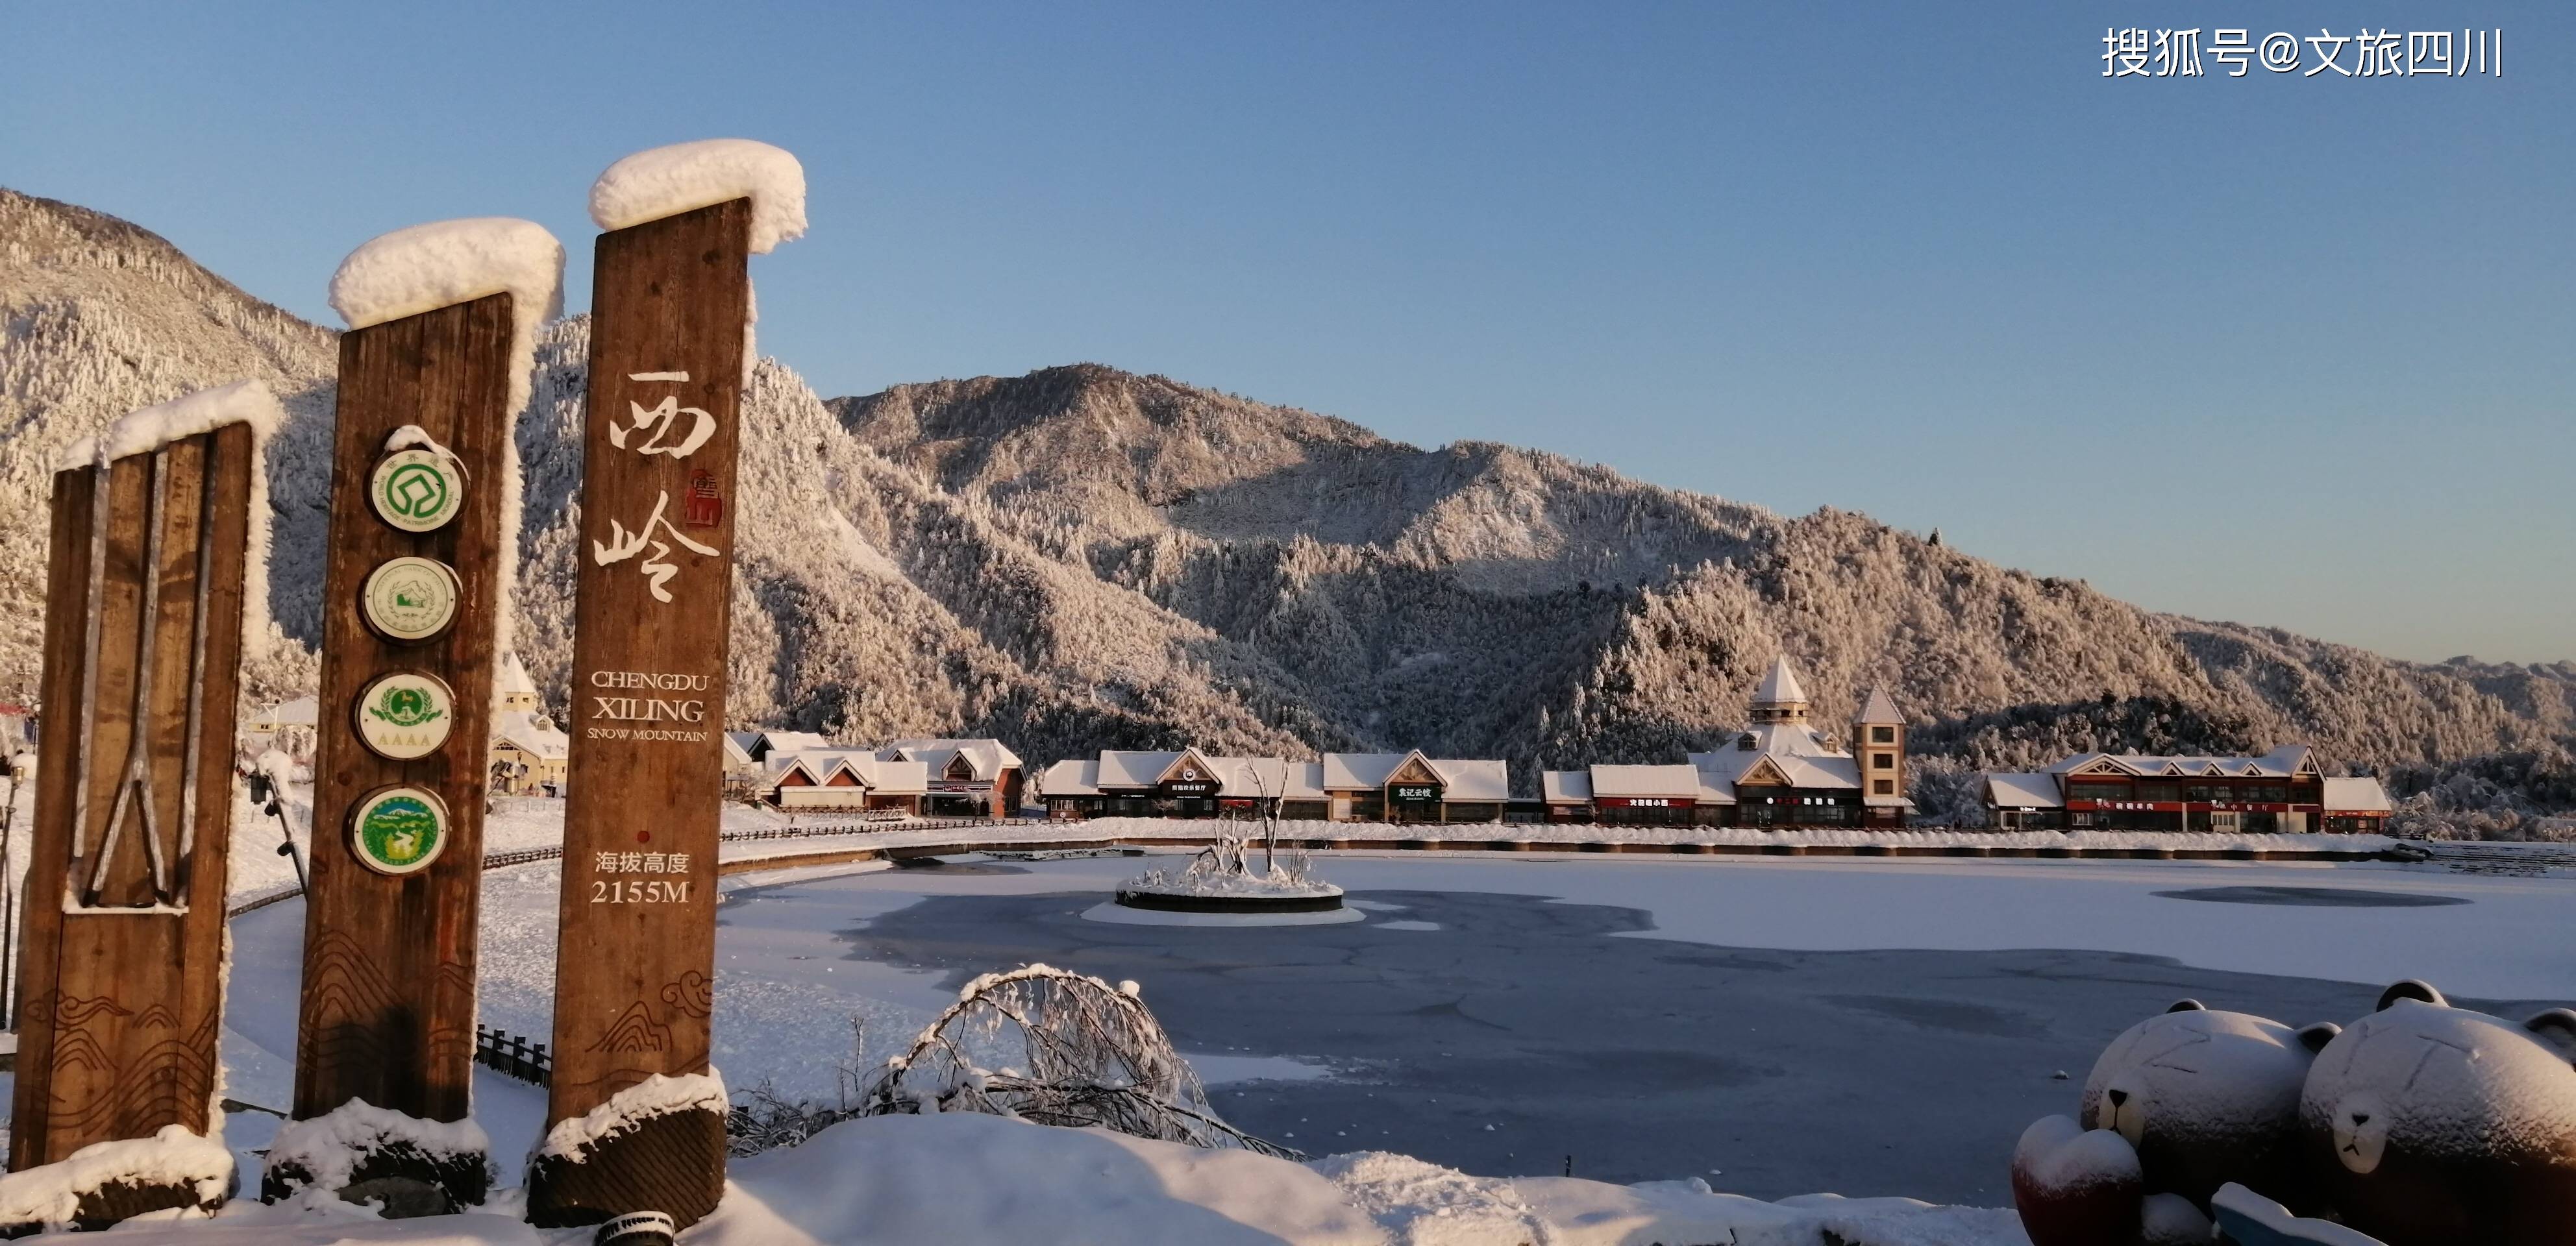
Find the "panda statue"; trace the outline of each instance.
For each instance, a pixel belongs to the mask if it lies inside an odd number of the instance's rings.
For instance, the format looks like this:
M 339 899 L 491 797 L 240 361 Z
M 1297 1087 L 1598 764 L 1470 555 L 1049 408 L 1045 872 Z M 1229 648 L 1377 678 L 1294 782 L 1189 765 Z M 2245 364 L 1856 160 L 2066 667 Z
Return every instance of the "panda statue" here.
M 2576 1010 L 2550 1008 L 2519 1024 L 2451 1005 L 2431 985 L 2410 979 L 2387 988 L 2376 1009 L 2325 1044 L 2306 1074 L 2298 1112 L 2313 1185 L 2344 1224 L 2395 1246 L 2560 1246 L 2576 1240 Z
M 2033 1125 L 2016 1148 L 2012 1177 L 2016 1205 L 2033 1246 L 2154 1246 L 2211 1241 L 2210 1199 L 2224 1183 L 2239 1182 L 2295 1207 L 2311 1204 L 2300 1156 L 2300 1103 L 2314 1057 L 2339 1031 L 2329 1023 L 2298 1030 L 2267 1018 L 2206 1008 L 2193 999 L 2123 1031 L 2105 1050 L 2086 1079 L 2077 1120 L 2054 1116 Z

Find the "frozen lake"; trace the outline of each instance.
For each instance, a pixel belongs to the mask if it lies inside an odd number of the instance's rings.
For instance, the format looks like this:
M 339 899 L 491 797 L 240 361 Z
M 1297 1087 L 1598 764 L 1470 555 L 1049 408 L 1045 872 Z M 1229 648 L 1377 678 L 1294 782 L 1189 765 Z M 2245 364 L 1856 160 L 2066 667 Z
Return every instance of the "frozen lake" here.
M 1713 1186 L 1766 1198 L 1823 1190 L 2003 1206 L 2008 1149 L 2029 1120 L 2074 1108 L 2081 1077 L 2114 1033 L 2184 995 L 2298 1024 L 2360 1016 L 2390 979 L 2425 976 L 2464 1003 L 2518 1015 L 2576 998 L 2576 879 L 2484 877 L 2419 867 L 2182 863 L 1487 857 L 1329 854 L 1320 866 L 1367 914 L 1361 923 L 1255 928 L 1113 925 L 1081 916 L 1145 863 L 1133 859 L 830 870 L 729 880 L 719 936 L 718 1062 L 735 1086 L 771 1079 L 788 1092 L 829 1098 L 839 1071 L 893 1052 L 972 975 L 1037 959 L 1113 979 L 1132 978 L 1237 1124 L 1314 1153 L 1387 1148 L 1488 1175 L 1562 1172 L 1618 1181 L 1705 1176 Z M 550 991 L 553 874 L 528 868 L 491 875 L 486 894 L 484 1015 L 493 1025 L 543 1034 Z M 245 994 L 290 991 L 301 910 L 289 903 L 238 920 L 234 1022 L 247 1063 L 290 1052 L 292 1017 Z M 496 1086 L 483 1113 L 525 1113 L 516 1093 Z

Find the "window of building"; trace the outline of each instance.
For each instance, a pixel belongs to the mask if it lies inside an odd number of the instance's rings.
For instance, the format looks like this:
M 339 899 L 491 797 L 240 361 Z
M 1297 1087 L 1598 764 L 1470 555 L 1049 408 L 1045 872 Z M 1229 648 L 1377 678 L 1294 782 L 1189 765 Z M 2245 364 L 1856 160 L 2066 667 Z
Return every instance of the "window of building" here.
M 1893 779 L 1878 779 L 1873 781 L 1873 793 L 1880 795 L 1892 795 L 1894 790 Z
M 1894 755 L 1889 753 L 1874 753 L 1872 757 L 1872 768 L 1879 770 L 1891 770 L 1895 768 L 1895 762 Z
M 1871 728 L 1871 742 L 1881 744 L 1892 744 L 1895 740 L 1895 728 L 1891 726 L 1879 725 Z
M 1757 745 L 1756 737 L 1753 733 L 1747 732 L 1740 735 L 1737 742 L 1738 751 L 1752 751 L 1756 749 Z
M 2137 785 L 2137 799 L 2143 801 L 2173 802 L 2181 799 L 2181 785 L 2168 782 L 2143 782 Z

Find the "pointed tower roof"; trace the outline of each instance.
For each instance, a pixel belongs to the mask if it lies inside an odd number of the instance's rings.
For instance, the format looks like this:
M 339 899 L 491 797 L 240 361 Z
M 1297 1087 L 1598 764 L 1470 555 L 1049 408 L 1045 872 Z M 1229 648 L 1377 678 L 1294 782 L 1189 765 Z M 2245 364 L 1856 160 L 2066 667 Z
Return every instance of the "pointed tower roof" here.
M 1903 725 L 1905 720 L 1882 687 L 1874 687 L 1853 721 L 1864 725 L 1873 724 Z
M 1754 700 L 1756 704 L 1805 704 L 1808 699 L 1786 657 L 1778 657 L 1758 687 Z
M 495 676 L 494 689 L 495 695 L 514 693 L 534 695 L 537 691 L 520 658 L 513 650 L 506 653 L 503 661 Z

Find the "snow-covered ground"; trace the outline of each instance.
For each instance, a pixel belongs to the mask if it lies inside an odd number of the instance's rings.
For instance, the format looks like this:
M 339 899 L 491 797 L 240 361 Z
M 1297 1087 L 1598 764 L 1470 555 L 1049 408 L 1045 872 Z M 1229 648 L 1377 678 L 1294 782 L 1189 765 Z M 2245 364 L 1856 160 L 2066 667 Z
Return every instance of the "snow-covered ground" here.
M 1731 1242 L 1747 1246 L 2022 1246 L 2026 1241 L 2010 1211 L 1931 1207 L 1911 1200 L 1809 1198 L 1769 1203 L 1716 1193 L 1692 1181 L 1621 1186 L 1570 1178 L 1479 1178 L 1387 1153 L 1361 1152 L 1300 1164 L 1243 1151 L 1211 1151 L 1094 1130 L 1052 1129 L 984 1115 L 864 1119 L 831 1127 L 804 1146 L 734 1163 L 723 1204 L 680 1240 L 693 1246 L 1021 1246 L 1033 1243 L 1134 1246 L 1493 1246 L 1498 1243 L 1609 1246 L 1646 1242 Z M 237 1204 L 206 1224 L 129 1223 L 104 1239 L 141 1246 L 316 1246 L 344 1242 L 398 1242 L 418 1246 L 561 1246 L 589 1240 L 589 1230 L 539 1231 L 519 1223 L 511 1190 L 483 1213 L 393 1222 L 365 1220 L 355 1209 Z
M 2414 975 L 2465 998 L 2576 999 L 2576 961 L 2561 937 L 2576 914 L 2576 887 L 2563 877 L 2471 876 L 2429 867 L 2378 864 L 1841 859 L 1350 851 L 1317 854 L 1317 874 L 1346 888 L 1371 929 L 1435 936 L 1442 926 L 1371 892 L 1533 897 L 1643 911 L 1652 926 L 1611 937 L 1798 952 L 2076 950 L 2170 958 L 2190 967 L 2374 985 Z M 1822 1243 L 1826 1224 L 1851 1243 L 2020 1244 L 2011 1214 L 1856 1200 L 1793 1206 L 1708 1194 L 1689 1178 L 1634 1187 L 1555 1177 L 1477 1177 L 1394 1155 L 1341 1156 L 1309 1165 L 977 1118 L 875 1120 L 837 1127 L 806 1147 L 737 1164 L 727 1204 L 690 1242 L 1139 1240 L 1144 1241 L 1690 1241 Z M 769 1081 L 788 1094 L 829 1100 L 843 1075 L 881 1061 L 953 997 L 953 973 L 859 958 L 850 935 L 935 898 L 1105 896 L 1144 863 L 1116 857 L 914 870 L 874 862 L 728 875 L 720 915 L 717 1062 L 735 1087 Z M 287 1102 L 302 906 L 293 899 L 238 918 L 226 1054 L 230 1096 L 263 1107 Z M 485 875 L 482 1020 L 539 1037 L 549 1030 L 558 870 L 544 862 Z M 528 1231 L 505 1200 L 490 1215 L 379 1225 L 280 1222 L 283 1211 L 245 1207 L 185 1232 L 134 1226 L 128 1240 L 502 1242 L 578 1240 Z M 1215 1049 L 1189 1053 L 1209 1084 L 1276 1088 L 1341 1076 L 1337 1054 Z M 509 1180 L 542 1127 L 543 1093 L 478 1070 L 476 1111 Z M 273 853 L 275 823 L 244 810 L 235 834 L 235 895 L 291 881 L 291 866 Z M 560 812 L 546 802 L 513 802 L 487 821 L 488 850 L 551 846 L 560 840 Z M 2379 894 L 2423 902 L 2363 911 L 2311 903 L 2185 903 L 2176 894 L 2271 889 Z M 729 843 L 727 859 L 954 836 L 895 828 L 827 838 Z M 226 1140 L 250 1165 L 277 1127 L 273 1116 L 234 1112 Z M 1032 842 L 1139 830 L 1096 823 L 1015 827 L 996 837 Z M 1424 829 L 1333 826 L 1334 838 L 1429 838 Z M 783 816 L 731 806 L 727 829 L 783 828 Z M 998 969 L 1035 955 L 999 944 L 976 950 Z M 1580 828 L 1455 828 L 1476 839 Z M 1012 1173 L 960 1183 L 960 1171 Z M 1554 1171 L 1552 1154 L 1518 1171 Z

